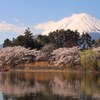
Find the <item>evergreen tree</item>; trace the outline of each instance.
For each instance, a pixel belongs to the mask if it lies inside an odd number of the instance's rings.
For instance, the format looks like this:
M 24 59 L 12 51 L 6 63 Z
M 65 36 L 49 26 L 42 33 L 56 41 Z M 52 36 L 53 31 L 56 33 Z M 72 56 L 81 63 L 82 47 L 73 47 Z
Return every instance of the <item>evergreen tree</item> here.
M 42 45 L 40 46 L 44 46 L 44 45 L 49 43 L 49 39 L 48 36 L 44 35 L 39 35 L 36 40 L 38 41 L 36 42 Z
M 83 33 L 81 37 L 81 39 L 80 44 L 82 49 L 87 49 L 92 47 L 92 43 L 93 41 L 91 37 L 88 33 Z
M 3 47 L 12 46 L 12 41 L 11 43 L 10 39 L 7 38 L 4 42 L 3 45 Z
M 29 46 L 32 50 L 34 47 L 34 43 L 33 34 L 30 30 L 30 28 L 29 28 L 25 30 L 24 34 L 25 34 L 23 38 L 25 43 L 24 44 L 24 45 L 27 49 Z
M 48 37 L 49 37 L 50 43 L 51 43 L 55 44 L 57 48 L 64 47 L 69 47 L 78 46 L 80 40 L 80 36 L 78 32 L 77 31 L 73 32 L 74 31 L 68 30 L 66 31 L 62 29 L 63 30 L 57 30 L 53 32 L 50 33 Z

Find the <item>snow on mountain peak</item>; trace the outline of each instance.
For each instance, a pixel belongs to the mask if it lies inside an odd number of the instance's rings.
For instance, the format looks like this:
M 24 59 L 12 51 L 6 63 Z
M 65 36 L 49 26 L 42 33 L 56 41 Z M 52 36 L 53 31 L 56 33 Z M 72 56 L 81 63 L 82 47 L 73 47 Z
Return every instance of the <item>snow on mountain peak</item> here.
M 81 14 L 74 14 L 70 17 L 66 17 L 58 21 L 52 21 L 36 25 L 35 27 L 36 29 L 40 29 L 43 30 L 43 34 L 42 32 L 43 35 L 47 35 L 47 34 L 56 30 L 62 29 L 66 30 L 69 29 L 74 30 L 72 31 L 78 30 L 78 31 L 81 35 L 83 32 L 94 33 L 100 33 L 100 20 L 95 18 L 95 17 L 92 16 L 88 14 L 84 13 L 79 13 Z
M 74 14 L 70 17 L 79 17 L 80 18 L 86 16 L 90 16 L 88 14 L 84 13 L 80 13 L 78 14 Z
M 77 31 L 81 34 L 84 32 L 89 32 L 87 33 L 96 32 L 100 33 L 100 20 L 96 19 L 96 18 L 85 13 L 81 13 L 83 14 L 76 14 L 71 17 L 70 17 L 72 21 L 68 26 L 62 28 L 66 29 L 64 30 L 70 29 L 76 31 L 74 30 L 79 30 Z

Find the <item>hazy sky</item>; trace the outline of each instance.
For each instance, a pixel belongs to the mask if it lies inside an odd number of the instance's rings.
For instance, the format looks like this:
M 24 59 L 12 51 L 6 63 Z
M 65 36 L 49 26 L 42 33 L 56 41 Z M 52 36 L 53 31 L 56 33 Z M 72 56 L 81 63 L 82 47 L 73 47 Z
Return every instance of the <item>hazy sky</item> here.
M 0 35 L 0 44 L 3 43 L 4 39 L 9 38 L 15 37 L 20 34 L 22 34 L 25 28 L 29 26 L 33 32 L 34 33 L 36 33 L 37 32 L 34 26 L 40 23 L 46 22 L 49 21 L 56 21 L 62 19 L 62 18 L 70 16 L 75 13 L 82 13 L 84 12 L 94 16 L 100 19 L 100 0 L 0 0 Z

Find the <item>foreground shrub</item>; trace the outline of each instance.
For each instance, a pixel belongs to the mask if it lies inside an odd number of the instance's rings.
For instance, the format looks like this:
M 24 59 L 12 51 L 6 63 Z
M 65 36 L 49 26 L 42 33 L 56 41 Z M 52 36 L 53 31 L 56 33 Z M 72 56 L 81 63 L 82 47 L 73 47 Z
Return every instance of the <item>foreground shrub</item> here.
M 94 52 L 91 48 L 90 50 L 85 50 L 80 53 L 81 57 L 81 64 L 83 69 L 86 70 L 90 70 L 88 69 L 93 70 L 98 70 L 98 67 L 97 62 L 98 64 L 97 59 L 97 54 L 95 50 Z
M 80 64 L 80 60 L 79 49 L 76 47 L 72 47 L 74 48 L 61 48 L 54 50 L 53 51 L 51 54 L 51 58 L 49 59 L 51 63 L 52 63 L 57 66 L 62 66 L 69 65 L 79 65 Z M 66 67 L 67 67 L 68 66 L 66 66 Z
M 54 52 L 52 51 L 56 49 L 54 45 L 55 44 L 49 44 L 45 45 L 41 50 L 38 50 L 38 52 L 36 56 L 36 59 L 34 60 L 39 61 L 48 61 L 51 55 L 52 52 Z
M 30 50 L 20 46 L 16 46 L 14 47 L 8 47 L 0 49 L 0 68 L 2 68 L 6 66 L 6 65 L 13 66 L 17 65 L 21 63 L 29 63 L 34 61 L 35 60 L 35 56 L 37 53 L 37 51 L 35 50 Z

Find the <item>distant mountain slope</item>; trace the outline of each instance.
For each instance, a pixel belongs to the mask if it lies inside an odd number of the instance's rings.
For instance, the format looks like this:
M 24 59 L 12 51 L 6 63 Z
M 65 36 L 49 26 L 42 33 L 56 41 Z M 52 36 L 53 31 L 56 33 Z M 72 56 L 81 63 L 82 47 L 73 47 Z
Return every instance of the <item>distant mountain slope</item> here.
M 2 48 L 3 47 L 0 43 L 0 48 Z
M 42 34 L 45 35 L 49 33 L 50 32 L 54 31 L 58 29 L 65 29 L 65 30 L 69 29 L 74 30 L 72 31 L 79 30 L 77 31 L 81 34 L 84 32 L 92 33 L 90 34 L 94 37 L 98 36 L 96 37 L 100 36 L 100 20 L 95 18 L 95 17 L 92 16 L 88 14 L 84 13 L 79 13 L 81 14 L 75 14 L 70 17 L 65 18 L 60 20 L 56 22 L 49 22 L 37 25 L 36 28 L 39 29 L 43 29 L 44 30 Z

